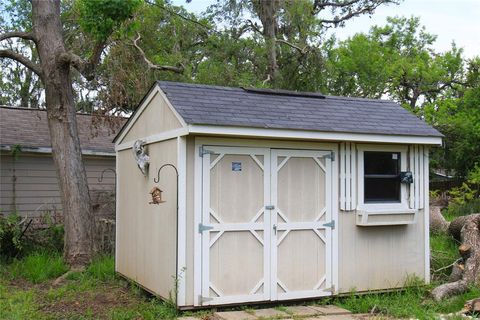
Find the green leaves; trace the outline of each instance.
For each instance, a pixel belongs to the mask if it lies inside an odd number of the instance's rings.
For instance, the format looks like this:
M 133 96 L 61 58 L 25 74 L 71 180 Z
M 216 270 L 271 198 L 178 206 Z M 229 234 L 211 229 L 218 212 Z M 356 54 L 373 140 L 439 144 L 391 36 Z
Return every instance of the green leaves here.
M 98 41 L 105 41 L 112 33 L 116 29 L 125 21 L 133 17 L 135 10 L 139 7 L 143 0 L 79 0 L 76 3 L 80 16 L 79 23 L 83 30 L 93 36 Z

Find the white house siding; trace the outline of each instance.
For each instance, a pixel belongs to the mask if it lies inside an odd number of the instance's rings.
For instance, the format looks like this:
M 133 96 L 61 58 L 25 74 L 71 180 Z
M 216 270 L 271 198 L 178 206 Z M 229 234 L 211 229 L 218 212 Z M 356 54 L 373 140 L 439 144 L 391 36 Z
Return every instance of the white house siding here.
M 61 201 L 57 177 L 52 157 L 48 154 L 19 153 L 15 159 L 8 153 L 4 153 L 0 155 L 0 212 L 7 213 L 16 211 L 22 215 L 27 215 L 30 217 L 38 217 L 45 213 L 60 214 L 62 209 Z M 84 162 L 89 185 L 91 191 L 114 191 L 115 180 L 114 175 L 111 171 L 104 172 L 103 182 L 97 181 L 103 170 L 108 168 L 115 169 L 115 161 L 114 157 L 104 157 L 84 156 Z

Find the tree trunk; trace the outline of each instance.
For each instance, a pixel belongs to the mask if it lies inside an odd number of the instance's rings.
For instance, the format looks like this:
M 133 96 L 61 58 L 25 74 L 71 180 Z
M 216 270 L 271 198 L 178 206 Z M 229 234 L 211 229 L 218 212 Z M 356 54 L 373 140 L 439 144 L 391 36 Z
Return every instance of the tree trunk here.
M 254 3 L 258 15 L 262 23 L 263 29 L 263 35 L 266 47 L 267 67 L 268 78 L 274 88 L 278 85 L 280 76 L 277 62 L 276 33 L 276 16 L 278 1 L 276 0 L 270 0 L 266 1 L 262 0 L 255 0 Z
M 60 56 L 67 52 L 64 43 L 60 18 L 60 1 L 50 0 L 32 0 L 32 12 L 33 30 L 38 40 L 37 48 L 44 77 L 44 82 L 48 121 L 54 161 L 59 179 L 64 218 L 65 236 L 64 255 L 66 262 L 73 268 L 82 267 L 91 262 L 93 242 L 93 219 L 89 193 L 86 174 L 82 159 L 76 119 L 76 114 L 69 63 L 63 62 Z
M 460 239 L 462 243 L 459 250 L 463 260 L 463 272 L 460 279 L 456 281 L 440 285 L 433 290 L 432 293 L 433 298 L 438 301 L 448 297 L 466 292 L 470 285 L 476 285 L 480 284 L 480 278 L 478 274 L 480 266 L 480 214 L 472 214 L 474 215 L 465 216 L 457 218 L 450 224 L 449 231 L 452 235 L 460 230 Z M 455 279 L 459 279 L 458 270 L 454 269 L 456 276 L 452 275 Z

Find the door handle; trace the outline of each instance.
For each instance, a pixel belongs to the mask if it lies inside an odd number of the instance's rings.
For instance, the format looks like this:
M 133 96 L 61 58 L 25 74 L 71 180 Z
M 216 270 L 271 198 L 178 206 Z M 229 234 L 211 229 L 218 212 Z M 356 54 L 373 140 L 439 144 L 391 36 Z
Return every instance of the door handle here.
M 276 236 L 277 232 L 277 226 L 275 223 L 273 226 L 274 233 Z

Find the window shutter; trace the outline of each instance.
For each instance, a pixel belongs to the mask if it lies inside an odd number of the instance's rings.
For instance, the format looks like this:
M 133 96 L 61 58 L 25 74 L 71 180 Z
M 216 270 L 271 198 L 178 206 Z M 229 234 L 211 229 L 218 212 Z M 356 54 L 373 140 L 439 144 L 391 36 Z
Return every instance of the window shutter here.
M 356 209 L 357 201 L 357 195 L 356 182 L 357 178 L 356 173 L 356 158 L 356 148 L 354 143 L 346 142 L 340 143 L 339 161 L 340 159 L 340 209 L 344 211 L 351 211 Z
M 429 162 L 428 148 L 423 146 L 415 145 L 411 145 L 409 148 L 409 170 L 412 172 L 414 180 L 413 184 L 410 184 L 409 189 L 409 207 L 412 209 L 424 209 L 425 200 L 428 199 L 426 183 L 428 183 L 428 160 Z

